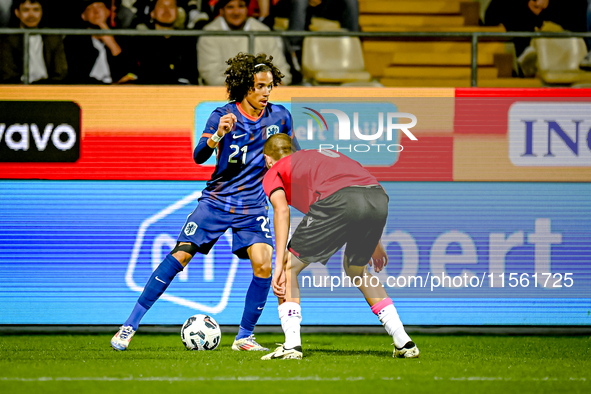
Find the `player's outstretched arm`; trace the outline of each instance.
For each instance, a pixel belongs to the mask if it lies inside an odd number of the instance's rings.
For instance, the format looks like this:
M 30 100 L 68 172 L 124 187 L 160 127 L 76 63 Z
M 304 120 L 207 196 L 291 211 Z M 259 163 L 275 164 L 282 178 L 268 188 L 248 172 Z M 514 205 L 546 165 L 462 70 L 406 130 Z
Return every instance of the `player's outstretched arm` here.
M 286 195 L 284 189 L 279 189 L 271 194 L 270 199 L 274 209 L 274 215 L 275 237 L 276 249 L 275 270 L 273 275 L 272 284 L 273 290 L 276 296 L 281 298 L 285 296 L 285 287 L 284 278 L 282 279 L 284 268 L 284 263 L 289 233 L 290 217 L 290 211 Z
M 373 266 L 376 273 L 379 273 L 388 263 L 388 257 L 386 251 L 383 246 L 380 239 L 378 243 L 370 261 L 369 262 L 370 267 L 373 261 Z

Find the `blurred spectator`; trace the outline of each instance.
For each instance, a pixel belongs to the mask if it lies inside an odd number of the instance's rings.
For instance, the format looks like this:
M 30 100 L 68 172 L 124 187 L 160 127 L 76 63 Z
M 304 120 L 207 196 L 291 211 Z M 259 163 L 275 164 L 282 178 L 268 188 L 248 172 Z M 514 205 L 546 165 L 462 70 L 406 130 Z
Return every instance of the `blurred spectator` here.
M 339 21 L 342 28 L 351 31 L 359 31 L 359 9 L 358 0 L 258 0 L 259 6 L 259 19 L 270 28 L 275 26 L 275 17 L 288 18 L 289 22 L 288 31 L 303 31 L 308 30 L 311 23 L 312 17 L 318 17 L 326 19 Z M 290 37 L 285 39 L 286 57 L 290 65 L 294 71 L 294 78 L 295 82 L 299 82 L 302 78 L 301 71 L 302 49 L 303 37 Z
M 67 74 L 67 65 L 62 37 L 57 35 L 29 35 L 29 71 L 28 76 L 29 82 L 44 83 L 53 83 L 63 81 Z M 23 34 L 2 36 L 0 39 L 1 79 L 4 83 L 19 83 L 24 79 L 23 72 Z M 15 15 L 19 21 L 20 28 L 27 29 L 38 28 L 43 17 L 43 8 L 40 0 L 16 0 L 14 4 L 15 8 Z
M 211 20 L 213 16 L 208 0 L 177 0 L 178 14 L 174 27 L 178 29 L 201 29 Z M 151 11 L 156 0 L 123 0 L 123 4 L 134 12 L 136 16 L 135 25 L 139 28 L 147 28 L 153 23 L 153 19 L 151 15 Z
M 198 65 L 200 77 L 207 85 L 223 86 L 225 82 L 224 73 L 227 67 L 226 61 L 235 56 L 239 52 L 248 52 L 248 37 L 242 37 L 204 36 L 199 39 L 198 46 Z M 212 22 L 204 27 L 204 30 L 214 31 L 218 30 L 233 31 L 241 30 L 246 31 L 270 31 L 268 27 L 255 19 L 247 17 L 248 7 L 248 2 L 244 0 L 219 0 L 217 4 L 220 15 Z M 290 68 L 283 53 L 283 43 L 279 37 L 255 37 L 255 53 L 263 52 L 273 57 L 273 62 L 285 76 L 283 83 L 287 85 L 291 82 L 292 77 L 290 72 Z
M 591 38 L 586 38 L 587 49 L 589 52 L 581 62 L 579 67 L 585 70 L 591 70 Z M 586 20 L 587 32 L 591 32 L 591 0 L 587 0 Z
M 9 24 L 11 17 L 12 0 L 0 0 L 0 27 L 7 27 Z
M 358 0 L 259 0 L 260 10 L 260 17 L 263 18 L 269 15 L 273 17 L 277 16 L 289 18 L 289 30 L 298 31 L 302 31 L 307 30 L 311 22 L 311 17 L 317 17 L 339 21 L 342 27 L 350 31 L 359 31 L 359 9 Z
M 135 21 L 137 10 L 134 5 L 137 0 L 121 0 L 121 4 L 117 12 L 120 23 L 120 28 L 131 28 Z
M 97 84 L 124 83 L 134 79 L 133 75 L 127 75 L 131 70 L 131 64 L 129 56 L 120 43 L 121 39 L 108 35 L 94 36 L 68 36 L 65 40 L 66 55 L 68 63 L 70 83 L 79 84 Z M 110 8 L 112 4 L 111 0 L 98 1 L 92 0 L 81 1 L 82 20 L 87 28 L 109 30 L 109 24 L 112 14 Z
M 88 0 L 62 0 L 54 1 L 46 1 L 44 5 L 45 27 L 58 28 L 81 28 L 83 22 L 80 18 L 81 11 L 80 6 Z M 104 2 L 107 8 L 113 11 L 107 22 L 110 28 L 123 27 L 120 17 L 121 9 L 121 0 L 105 0 Z
M 502 24 L 507 31 L 521 31 L 532 32 L 541 27 L 544 21 L 549 21 L 560 25 L 563 29 L 575 32 L 586 32 L 588 28 L 587 16 L 588 4 L 587 0 L 492 0 L 485 13 L 484 20 L 485 25 L 494 26 Z M 525 76 L 535 76 L 535 65 L 537 58 L 533 49 L 530 45 L 531 38 L 513 38 L 521 70 Z M 587 45 L 589 46 L 589 39 Z
M 139 37 L 138 53 L 137 57 L 139 66 L 137 73 L 138 77 L 138 83 L 145 84 L 198 84 L 197 62 L 196 53 L 193 49 L 196 45 L 196 37 L 181 37 L 159 36 L 157 37 Z M 178 15 L 177 0 L 157 0 L 153 3 L 150 15 L 154 22 L 154 29 L 159 30 L 172 30 Z
M 187 6 L 187 12 L 188 16 L 187 21 L 187 29 L 201 29 L 214 18 L 213 9 L 210 4 L 210 0 L 189 0 Z

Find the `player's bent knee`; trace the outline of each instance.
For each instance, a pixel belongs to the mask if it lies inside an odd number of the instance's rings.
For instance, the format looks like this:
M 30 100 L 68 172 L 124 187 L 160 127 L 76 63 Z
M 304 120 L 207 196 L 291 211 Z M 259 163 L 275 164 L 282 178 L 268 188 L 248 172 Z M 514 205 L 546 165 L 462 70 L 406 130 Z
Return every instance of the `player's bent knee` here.
M 247 250 L 252 266 L 254 275 L 261 278 L 267 278 L 271 276 L 272 272 L 272 259 L 273 249 L 270 245 L 264 244 L 255 244 L 250 247 Z
M 263 278 L 267 278 L 271 276 L 272 272 L 272 265 L 269 261 L 268 265 L 267 263 L 260 265 L 253 265 L 253 274 L 258 277 Z
M 177 244 L 173 250 L 169 253 L 184 267 L 191 261 L 192 257 L 196 254 L 197 250 L 197 246 L 192 243 L 183 243 L 177 242 Z
M 189 243 L 185 242 L 181 243 L 182 242 L 177 242 L 176 246 L 174 248 L 170 253 L 174 255 L 176 252 L 181 251 L 190 254 L 192 258 L 197 252 L 197 246 L 193 243 Z
M 356 277 L 363 277 L 364 271 L 365 266 L 357 266 L 345 265 L 345 271 L 348 276 L 352 279 Z
M 253 274 L 258 277 L 263 278 L 267 278 L 271 276 L 272 272 L 272 258 L 270 257 L 267 259 L 257 259 L 252 262 Z
M 184 267 L 186 267 L 190 261 L 191 261 L 192 257 L 191 255 L 185 252 L 181 251 L 177 251 L 177 252 L 171 255 Z

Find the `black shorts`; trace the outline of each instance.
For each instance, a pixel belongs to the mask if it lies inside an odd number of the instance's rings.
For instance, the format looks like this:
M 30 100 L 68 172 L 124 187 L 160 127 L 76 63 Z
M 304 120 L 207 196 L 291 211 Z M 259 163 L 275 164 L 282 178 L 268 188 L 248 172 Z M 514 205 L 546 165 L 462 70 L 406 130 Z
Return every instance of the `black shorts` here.
M 349 258 L 349 265 L 362 266 L 368 263 L 380 239 L 387 220 L 388 210 L 388 197 L 381 186 L 358 187 L 354 186 L 342 189 L 326 198 L 311 205 L 309 211 L 295 231 L 288 246 L 289 250 L 304 263 L 310 263 L 319 262 L 325 265 L 329 258 L 346 244 L 345 255 Z

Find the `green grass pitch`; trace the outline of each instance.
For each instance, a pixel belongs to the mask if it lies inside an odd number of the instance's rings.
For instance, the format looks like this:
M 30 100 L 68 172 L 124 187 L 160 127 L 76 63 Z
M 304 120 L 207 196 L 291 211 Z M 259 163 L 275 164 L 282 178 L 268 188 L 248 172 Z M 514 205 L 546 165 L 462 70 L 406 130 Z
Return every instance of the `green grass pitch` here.
M 110 335 L 0 335 L 0 393 L 95 393 L 118 392 L 123 394 L 140 393 L 188 393 L 212 392 L 260 393 L 307 392 L 348 394 L 358 392 L 373 394 L 380 392 L 401 393 L 434 392 L 441 393 L 476 393 L 485 392 L 506 393 L 542 392 L 591 393 L 591 338 L 584 336 L 553 336 L 432 335 L 416 334 L 412 336 L 421 351 L 421 358 L 408 360 L 392 358 L 391 338 L 386 335 L 340 334 L 303 334 L 304 360 L 260 361 L 261 352 L 235 352 L 230 349 L 233 335 L 225 333 L 218 350 L 201 352 L 185 350 L 178 334 L 143 334 L 139 331 L 127 352 L 115 352 L 109 345 Z M 284 339 L 282 334 L 259 334 L 256 340 L 270 348 Z

